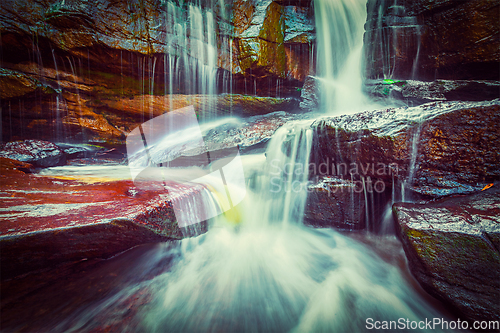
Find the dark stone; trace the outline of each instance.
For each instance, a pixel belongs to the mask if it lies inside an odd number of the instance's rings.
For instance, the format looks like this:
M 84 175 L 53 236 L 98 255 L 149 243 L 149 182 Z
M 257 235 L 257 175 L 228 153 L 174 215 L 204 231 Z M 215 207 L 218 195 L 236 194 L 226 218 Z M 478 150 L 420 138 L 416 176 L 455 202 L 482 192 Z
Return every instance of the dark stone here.
M 500 59 L 500 46 L 498 18 L 498 8 L 500 1 L 496 0 L 463 1 L 449 0 L 435 1 L 421 0 L 413 1 L 399 0 L 395 1 L 369 0 L 367 4 L 368 17 L 365 27 L 365 52 L 367 77 L 372 78 L 414 79 L 429 80 L 441 79 L 498 80 L 500 73 L 498 63 Z
M 434 101 L 452 100 L 463 101 L 475 101 L 492 100 L 500 97 L 500 81 L 441 80 L 430 82 L 411 80 L 396 81 L 392 80 L 367 80 L 365 83 L 365 91 L 375 100 L 380 100 L 386 103 L 401 101 L 410 106 L 413 106 Z
M 306 111 L 317 110 L 319 109 L 320 98 L 320 85 L 316 78 L 309 76 L 306 79 L 301 91 L 301 101 L 299 105 L 301 109 Z
M 315 130 L 315 136 L 311 160 L 317 165 L 324 163 L 329 166 L 327 174 L 350 179 L 350 174 L 357 178 L 370 176 L 373 181 L 382 180 L 389 186 L 395 186 L 394 182 L 403 182 L 415 192 L 425 196 L 440 197 L 452 194 L 476 192 L 490 182 L 500 179 L 500 153 L 496 147 L 500 147 L 500 134 L 497 124 L 499 123 L 500 99 L 488 102 L 433 102 L 416 107 L 370 111 L 351 115 L 323 118 L 315 121 L 312 125 Z
M 423 204 L 399 203 L 394 205 L 393 209 L 411 272 L 419 282 L 428 292 L 449 304 L 457 311 L 460 317 L 465 317 L 470 320 L 500 320 L 500 304 L 498 300 L 500 296 L 500 192 L 497 183 L 493 188 L 471 196 L 461 196 Z
M 10 142 L 4 145 L 0 152 L 0 156 L 24 162 L 27 162 L 39 167 L 49 167 L 53 166 L 64 165 L 66 161 L 66 156 L 63 151 L 56 145 L 48 141 L 32 140 L 24 140 L 26 141 L 14 142 Z
M 326 177 L 308 187 L 308 195 L 304 215 L 304 223 L 316 227 L 327 227 L 345 230 L 361 230 L 366 229 L 365 208 L 365 201 L 363 195 L 363 190 L 360 191 L 353 182 L 337 178 Z

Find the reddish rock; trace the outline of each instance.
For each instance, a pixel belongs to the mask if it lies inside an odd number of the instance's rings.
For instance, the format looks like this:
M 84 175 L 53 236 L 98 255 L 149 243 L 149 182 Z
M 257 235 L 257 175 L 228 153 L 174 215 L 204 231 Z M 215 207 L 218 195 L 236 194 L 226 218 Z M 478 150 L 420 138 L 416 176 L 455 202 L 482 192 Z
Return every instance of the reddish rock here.
M 55 266 L 64 262 L 95 258 L 107 258 L 132 247 L 141 244 L 183 238 L 183 232 L 177 225 L 171 203 L 172 196 L 195 196 L 203 190 L 199 185 L 185 185 L 169 182 L 170 194 L 165 188 L 155 183 L 151 183 L 147 190 L 137 188 L 131 180 L 121 180 L 65 177 L 57 178 L 28 174 L 12 168 L 25 168 L 26 164 L 17 164 L 13 160 L 1 159 L 2 170 L 0 180 L 0 195 L 3 199 L 0 204 L 0 238 L 2 279 L 8 279 L 31 271 Z

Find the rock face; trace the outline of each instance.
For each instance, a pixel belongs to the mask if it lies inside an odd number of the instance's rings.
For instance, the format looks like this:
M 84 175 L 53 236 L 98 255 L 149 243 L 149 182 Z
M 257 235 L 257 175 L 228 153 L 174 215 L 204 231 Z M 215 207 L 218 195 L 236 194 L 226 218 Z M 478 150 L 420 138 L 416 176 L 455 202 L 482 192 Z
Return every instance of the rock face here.
M 399 0 L 395 1 L 369 0 L 367 5 L 368 15 L 364 39 L 365 43 L 366 72 L 368 78 L 421 79 L 425 80 L 444 79 L 475 79 L 498 80 L 500 73 L 498 63 L 500 59 L 500 28 L 497 23 L 498 19 L 498 8 L 500 1 L 496 0 L 466 1 L 456 1 L 452 0 L 432 1 L 423 0 L 411 1 Z
M 460 193 L 471 193 L 481 189 L 490 182 L 500 177 L 500 156 L 496 147 L 500 147 L 500 132 L 496 125 L 499 120 L 500 100 L 496 100 L 489 102 L 434 102 L 415 107 L 374 111 L 336 117 L 323 118 L 313 123 L 316 134 L 312 157 L 316 164 L 326 163 L 329 167 L 325 173 L 346 179 L 370 177 L 374 181 L 381 179 L 389 185 L 399 181 L 419 194 L 434 197 L 438 197 Z
M 0 78 L 2 114 L 2 141 L 37 139 L 78 142 L 101 141 L 119 144 L 131 129 L 160 112 L 187 105 L 194 105 L 203 120 L 226 114 L 253 115 L 277 111 L 292 111 L 298 102 L 287 99 L 281 100 L 255 103 L 237 94 L 299 98 L 299 89 L 313 68 L 312 46 L 314 41 L 314 24 L 310 3 L 274 1 L 228 1 L 186 2 L 147 0 L 134 4 L 127 1 L 55 1 L 41 2 L 8 0 L 0 3 L 2 55 Z M 231 98 L 213 95 L 221 93 L 234 94 Z
M 293 5 L 289 5 L 275 1 L 245 1 L 239 0 L 234 2 L 234 20 L 236 36 L 236 42 L 238 46 L 238 57 L 240 69 L 244 73 L 248 73 L 248 77 L 254 80 L 258 80 L 259 89 L 263 77 L 284 78 L 296 80 L 304 82 L 306 76 L 312 72 L 312 46 L 315 39 L 313 15 L 312 8 Z M 266 84 L 265 89 L 270 89 Z
M 472 196 L 452 198 L 433 203 L 419 204 L 401 203 L 394 206 L 394 213 L 399 227 L 400 235 L 412 273 L 427 291 L 450 304 L 463 316 L 471 320 L 500 320 L 500 304 L 497 300 L 500 296 L 500 191 L 497 183 L 493 188 Z

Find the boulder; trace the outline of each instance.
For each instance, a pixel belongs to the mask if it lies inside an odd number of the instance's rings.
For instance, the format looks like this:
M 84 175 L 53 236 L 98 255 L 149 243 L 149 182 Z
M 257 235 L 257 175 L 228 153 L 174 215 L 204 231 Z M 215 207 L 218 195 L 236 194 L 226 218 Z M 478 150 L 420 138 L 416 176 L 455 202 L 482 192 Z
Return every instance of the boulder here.
M 465 317 L 470 320 L 500 320 L 500 304 L 498 300 L 500 296 L 500 191 L 497 184 L 492 188 L 471 196 L 461 196 L 423 204 L 409 203 L 399 203 L 392 206 L 405 252 L 408 259 L 411 272 L 423 287 L 430 293 L 453 307 L 461 318 Z
M 47 167 L 60 165 L 64 165 L 66 161 L 66 156 L 63 150 L 53 143 L 47 141 L 35 140 L 24 140 L 26 141 L 9 142 L 4 145 L 0 151 L 0 157 L 7 158 L 32 164 L 38 167 Z
M 370 176 L 373 181 L 382 180 L 397 190 L 402 187 L 410 188 L 415 192 L 425 196 L 438 197 L 461 193 L 472 193 L 481 189 L 490 182 L 500 178 L 500 154 L 497 149 L 500 145 L 500 135 L 496 125 L 499 121 L 500 99 L 486 102 L 433 102 L 414 107 L 406 107 L 372 111 L 335 117 L 325 117 L 314 122 L 315 137 L 313 145 L 312 160 L 317 165 L 324 164 L 328 166 L 324 171 L 318 170 L 322 176 L 329 175 L 350 179 Z
M 498 19 L 498 8 L 500 1 L 496 0 L 466 1 L 456 1 L 452 0 L 434 1 L 423 0 L 411 1 L 399 0 L 393 1 L 369 0 L 367 4 L 368 14 L 364 39 L 365 43 L 366 75 L 370 78 L 415 79 L 432 80 L 437 79 L 498 80 L 499 75 L 500 45 Z

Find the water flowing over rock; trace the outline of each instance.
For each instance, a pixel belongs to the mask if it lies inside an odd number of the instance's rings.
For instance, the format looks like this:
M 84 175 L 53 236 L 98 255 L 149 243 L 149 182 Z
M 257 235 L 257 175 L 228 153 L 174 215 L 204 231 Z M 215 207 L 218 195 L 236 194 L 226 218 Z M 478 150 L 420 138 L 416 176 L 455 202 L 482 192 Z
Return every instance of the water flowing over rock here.
M 498 300 L 500 293 L 500 191 L 497 183 L 493 188 L 472 196 L 462 196 L 424 204 L 399 203 L 394 206 L 394 213 L 399 227 L 399 231 L 412 273 L 427 291 L 450 304 L 463 316 L 471 320 L 500 320 L 500 304 Z
M 391 184 L 394 177 L 410 186 L 413 191 L 428 196 L 439 197 L 459 193 L 471 193 L 480 189 L 500 176 L 498 147 L 500 138 L 497 126 L 500 107 L 500 100 L 487 102 L 433 102 L 416 107 L 370 111 L 352 115 L 322 118 L 313 124 L 316 132 L 316 142 L 314 158 L 316 165 L 327 163 L 329 174 L 342 177 L 370 177 L 374 181 L 379 179 Z
M 369 0 L 367 5 L 368 13 L 365 36 L 366 76 L 371 78 L 416 79 L 431 80 L 438 79 L 467 79 L 498 80 L 499 76 L 500 45 L 498 19 L 499 0 L 469 1 L 428 1 L 424 0 L 410 1 L 399 0 L 393 1 Z
M 130 174 L 127 166 L 108 166 L 108 175 L 104 175 L 101 167 L 89 167 L 85 169 L 86 174 L 68 172 L 64 175 L 49 174 L 45 176 L 26 174 L 32 165 L 0 157 L 0 195 L 4 198 L 0 205 L 0 239 L 2 274 L 2 279 L 7 279 L 34 271 L 54 267 L 63 263 L 96 258 L 108 258 L 137 245 L 174 239 L 178 239 L 206 231 L 206 223 L 198 224 L 192 228 L 178 226 L 172 205 L 172 201 L 182 197 L 199 198 L 206 190 L 202 185 L 190 184 L 182 184 L 175 182 L 143 184 L 140 188 L 130 180 Z
M 267 97 L 299 97 L 299 90 L 306 76 L 314 72 L 313 56 L 314 26 L 310 4 L 281 2 L 235 1 L 185 2 L 148 0 L 135 4 L 124 1 L 59 1 L 39 2 L 10 0 L 0 3 L 2 51 L 2 68 L 0 72 L 2 115 L 2 141 L 37 138 L 47 140 L 80 142 L 97 141 L 119 144 L 129 130 L 159 113 L 194 103 L 202 121 L 226 114 L 253 115 L 276 111 L 293 111 L 296 100 L 270 101 L 260 109 L 254 101 L 235 93 Z M 221 92 L 235 97 L 222 97 Z

